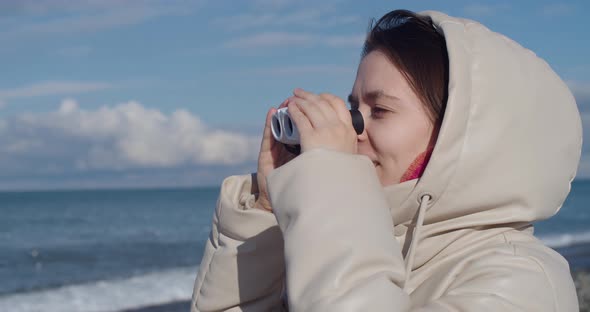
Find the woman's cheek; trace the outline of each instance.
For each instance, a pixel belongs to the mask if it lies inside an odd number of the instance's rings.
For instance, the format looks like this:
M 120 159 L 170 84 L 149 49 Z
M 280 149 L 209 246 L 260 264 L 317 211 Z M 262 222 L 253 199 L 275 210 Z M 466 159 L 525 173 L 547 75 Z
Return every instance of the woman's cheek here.
M 378 150 L 388 158 L 396 158 L 395 156 L 397 148 L 397 143 L 399 140 L 399 136 L 400 134 L 397 128 L 392 126 L 386 127 L 383 126 L 379 127 L 375 127 L 374 131 L 375 137 L 375 141 L 376 149 Z

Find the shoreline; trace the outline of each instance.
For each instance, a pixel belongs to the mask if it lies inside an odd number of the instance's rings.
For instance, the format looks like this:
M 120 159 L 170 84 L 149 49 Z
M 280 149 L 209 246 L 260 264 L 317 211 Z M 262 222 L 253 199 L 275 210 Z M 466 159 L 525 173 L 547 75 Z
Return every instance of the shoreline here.
M 570 267 L 571 272 L 583 271 L 590 272 L 590 243 L 585 243 L 573 244 L 569 246 L 564 247 L 552 248 L 556 251 L 561 255 L 567 260 Z
M 590 312 L 590 270 L 579 270 L 571 273 L 575 284 L 578 297 L 579 307 L 579 312 Z
M 182 300 L 180 301 L 175 301 L 167 303 L 160 304 L 147 306 L 143 307 L 122 310 L 119 312 L 186 312 L 190 311 L 190 306 L 191 300 Z
M 590 312 L 590 267 L 585 269 L 579 269 L 571 272 L 575 284 L 578 297 L 579 307 L 579 312 Z M 122 312 L 185 312 L 190 311 L 190 305 L 191 301 L 187 300 L 178 301 L 130 309 L 119 311 Z

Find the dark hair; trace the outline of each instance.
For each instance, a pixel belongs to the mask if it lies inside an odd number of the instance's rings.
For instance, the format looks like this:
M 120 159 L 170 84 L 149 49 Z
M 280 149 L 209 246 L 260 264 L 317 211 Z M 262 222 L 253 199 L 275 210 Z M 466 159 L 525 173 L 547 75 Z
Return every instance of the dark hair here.
M 422 102 L 431 121 L 438 127 L 442 121 L 448 94 L 448 55 L 444 36 L 437 31 L 430 17 L 422 16 L 407 10 L 396 10 L 388 13 L 377 21 L 371 20 L 368 33 L 364 44 L 362 54 L 363 58 L 372 51 L 378 50 L 387 55 L 390 60 L 400 71 Z

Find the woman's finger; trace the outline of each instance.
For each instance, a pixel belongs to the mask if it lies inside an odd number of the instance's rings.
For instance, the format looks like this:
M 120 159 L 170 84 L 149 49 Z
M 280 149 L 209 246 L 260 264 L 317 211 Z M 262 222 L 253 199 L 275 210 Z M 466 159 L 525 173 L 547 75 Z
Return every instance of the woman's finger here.
M 319 97 L 330 103 L 331 105 L 345 108 L 346 106 L 345 102 L 340 98 L 332 94 L 328 93 L 322 93 L 318 95 L 320 96 Z
M 333 108 L 326 101 L 316 94 L 311 92 L 308 92 L 300 88 L 296 88 L 293 92 L 296 98 L 300 98 L 305 100 L 308 102 L 313 104 L 323 115 L 326 121 L 334 122 L 337 121 L 337 115 Z
M 316 101 L 320 100 L 320 98 L 317 94 L 310 92 L 303 90 L 305 89 L 299 88 L 297 88 L 293 90 L 293 94 L 298 97 L 311 101 Z
M 278 108 L 280 109 L 281 108 L 287 107 L 287 105 L 289 101 L 289 99 L 285 99 L 279 106 Z
M 291 101 L 297 104 L 299 109 L 307 118 L 310 122 L 313 127 L 316 128 L 324 127 L 329 123 L 333 123 L 334 119 L 336 119 L 335 114 L 329 107 L 329 111 L 325 113 L 326 106 L 330 106 L 325 103 L 310 102 L 306 100 L 299 98 L 295 98 L 291 100 Z M 320 108 L 323 104 L 324 108 Z
M 339 117 L 341 121 L 347 124 L 351 124 L 351 117 L 349 112 L 344 101 L 340 98 L 332 94 L 326 93 L 322 93 L 318 96 L 325 101 L 329 103 L 329 104 L 335 112 L 338 117 Z
M 313 130 L 313 126 L 308 118 L 294 101 L 290 101 L 288 105 L 289 114 L 291 118 L 294 122 L 301 136 L 302 137 L 308 133 Z

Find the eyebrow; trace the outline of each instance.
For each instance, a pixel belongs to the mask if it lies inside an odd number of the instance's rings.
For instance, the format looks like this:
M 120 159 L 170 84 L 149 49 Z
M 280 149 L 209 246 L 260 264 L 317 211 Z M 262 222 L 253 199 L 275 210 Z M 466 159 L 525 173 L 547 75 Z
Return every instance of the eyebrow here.
M 401 101 L 401 99 L 395 96 L 387 94 L 382 90 L 376 90 L 365 93 L 364 97 L 368 100 L 375 101 L 379 99 L 384 98 L 395 101 Z M 352 104 L 357 104 L 359 103 L 359 99 L 351 93 L 348 97 L 348 102 Z

